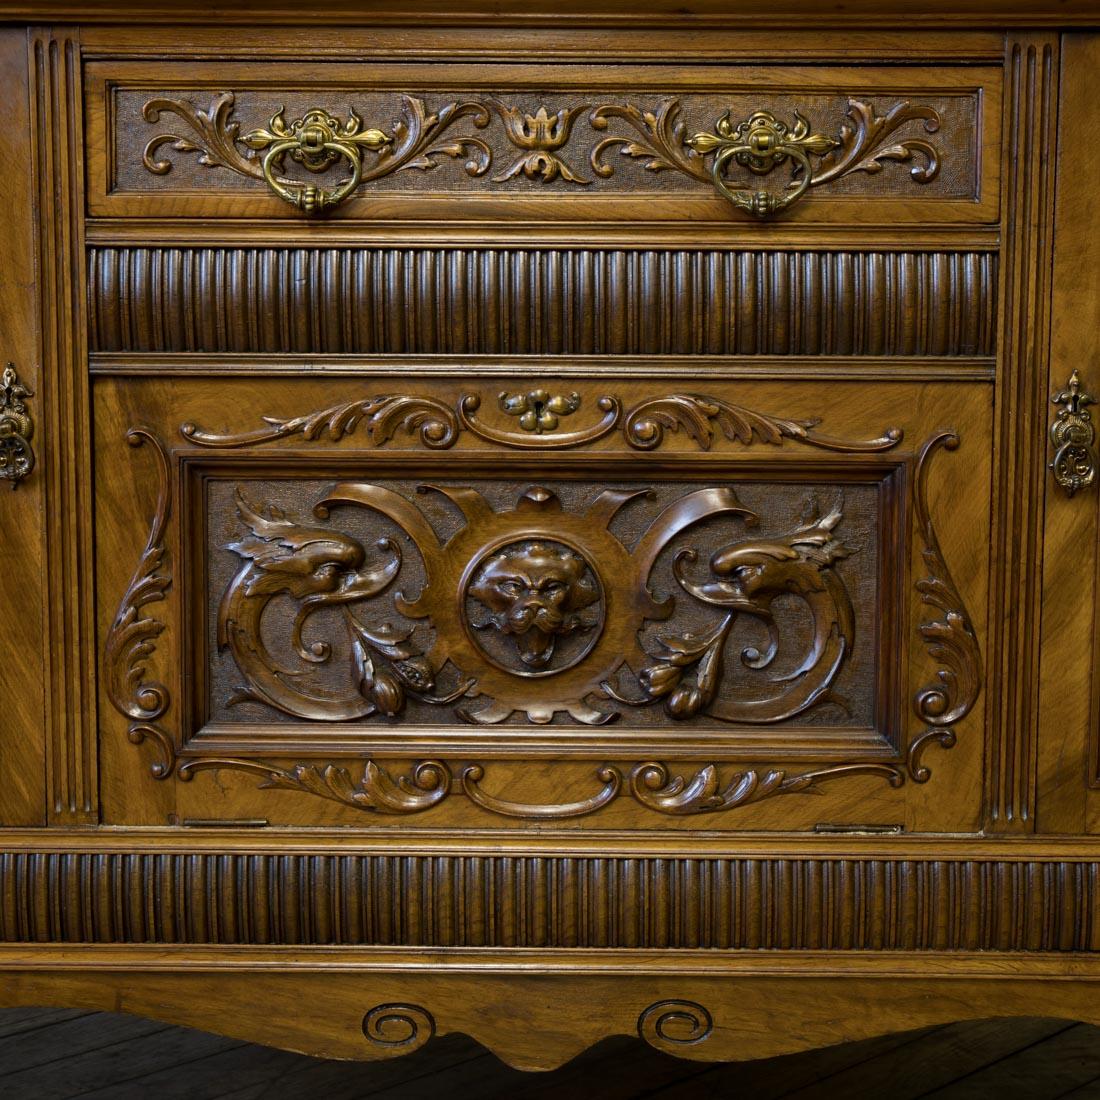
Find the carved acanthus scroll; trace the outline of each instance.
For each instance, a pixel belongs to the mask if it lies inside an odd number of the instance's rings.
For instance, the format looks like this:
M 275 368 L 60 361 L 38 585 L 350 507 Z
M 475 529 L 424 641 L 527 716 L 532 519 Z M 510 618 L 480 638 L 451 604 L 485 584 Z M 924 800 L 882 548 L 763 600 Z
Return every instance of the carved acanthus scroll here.
M 410 168 L 435 169 L 438 156 L 468 157 L 464 169 L 472 178 L 486 174 L 496 154 L 509 158 L 506 168 L 491 179 L 501 185 L 523 178 L 545 184 L 558 180 L 585 187 L 616 173 L 606 156 L 613 148 L 652 171 L 670 170 L 712 186 L 734 206 L 756 216 L 768 216 L 788 208 L 808 191 L 856 172 L 878 173 L 887 162 L 920 159 L 909 171 L 914 182 L 926 184 L 938 176 L 941 154 L 927 136 L 937 132 L 942 119 L 934 108 L 900 100 L 880 115 L 873 105 L 855 97 L 847 100 L 847 118 L 835 138 L 811 131 L 810 123 L 797 111 L 789 124 L 761 106 L 739 122 L 728 111 L 707 129 L 689 133 L 681 100 L 669 97 L 650 109 L 631 103 L 597 103 L 586 116 L 591 143 L 586 156 L 596 180 L 583 177 L 567 160 L 568 147 L 586 103 L 555 109 L 542 104 L 533 112 L 497 100 L 452 102 L 432 111 L 418 96 L 402 95 L 400 118 L 388 129 L 366 127 L 353 107 L 342 124 L 327 108 L 313 107 L 288 124 L 280 108 L 268 125 L 243 133 L 233 116 L 235 94 L 223 91 L 206 111 L 187 99 L 152 98 L 143 107 L 145 121 L 156 124 L 166 112 L 185 122 L 188 132 L 156 134 L 146 145 L 142 161 L 149 172 L 164 176 L 172 166 L 160 153 L 166 144 L 178 152 L 199 154 L 199 163 L 266 181 L 275 194 L 309 214 L 340 204 L 362 185 Z M 790 182 L 776 193 L 737 186 L 730 175 L 732 165 L 759 177 L 788 162 L 792 167 Z M 287 158 L 316 174 L 344 162 L 348 175 L 329 188 L 288 176 Z M 504 142 L 495 151 L 486 139 L 467 133 L 455 137 L 451 132 L 458 120 L 467 119 L 481 132 L 489 126 L 494 113 L 500 117 Z M 626 131 L 600 137 L 617 123 Z M 905 128 L 913 122 L 922 124 L 922 135 Z
M 718 436 L 744 446 L 759 444 L 778 446 L 789 440 L 818 449 L 840 453 L 866 453 L 890 450 L 902 440 L 902 430 L 892 427 L 871 440 L 841 440 L 815 431 L 817 419 L 796 419 L 763 413 L 711 396 L 688 393 L 673 393 L 643 400 L 627 408 L 621 397 L 603 394 L 594 402 L 601 418 L 592 425 L 559 432 L 559 418 L 571 417 L 581 409 L 582 399 L 576 394 L 552 396 L 542 389 L 523 394 L 500 393 L 498 400 L 502 413 L 519 419 L 521 431 L 517 432 L 485 423 L 478 414 L 483 402 L 478 394 L 464 394 L 453 409 L 432 396 L 396 394 L 359 398 L 293 418 L 262 417 L 269 427 L 250 432 L 219 434 L 185 421 L 179 431 L 187 441 L 204 448 L 233 449 L 269 443 L 297 436 L 310 443 L 325 439 L 338 442 L 364 427 L 369 442 L 376 447 L 388 443 L 401 428 L 428 449 L 439 450 L 455 446 L 463 430 L 488 443 L 518 449 L 570 449 L 595 443 L 619 428 L 627 446 L 640 451 L 656 450 L 665 443 L 667 434 L 682 433 L 701 450 L 711 450 Z

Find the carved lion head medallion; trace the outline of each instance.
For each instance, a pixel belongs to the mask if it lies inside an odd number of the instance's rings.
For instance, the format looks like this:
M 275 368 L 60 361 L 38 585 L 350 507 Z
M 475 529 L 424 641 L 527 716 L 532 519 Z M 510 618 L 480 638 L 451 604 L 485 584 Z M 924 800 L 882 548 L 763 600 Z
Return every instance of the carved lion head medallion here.
M 478 633 L 476 639 L 488 658 L 521 675 L 552 674 L 574 666 L 590 652 L 603 622 L 602 591 L 592 566 L 578 551 L 556 540 L 526 539 L 505 544 L 482 559 L 476 566 L 467 589 L 466 619 Z

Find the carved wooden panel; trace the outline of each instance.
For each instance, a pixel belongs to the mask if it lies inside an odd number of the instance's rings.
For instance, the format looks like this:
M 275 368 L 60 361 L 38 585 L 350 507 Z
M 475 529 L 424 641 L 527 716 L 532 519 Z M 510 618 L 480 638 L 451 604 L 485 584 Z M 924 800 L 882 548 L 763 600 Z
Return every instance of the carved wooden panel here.
M 626 65 L 599 72 L 562 66 L 443 68 L 433 88 L 421 66 L 280 65 L 265 81 L 254 68 L 117 61 L 91 65 L 87 106 L 93 214 L 192 214 L 216 209 L 223 215 L 311 213 L 344 203 L 359 216 L 429 216 L 445 202 L 447 217 L 503 212 L 509 217 L 620 218 L 644 194 L 650 219 L 729 219 L 796 209 L 811 218 L 865 218 L 864 200 L 905 217 L 915 208 L 935 209 L 939 219 L 974 221 L 995 217 L 996 162 L 983 156 L 999 132 L 999 78 L 995 70 L 978 67 L 755 68 L 679 69 L 674 85 L 660 69 Z M 765 138 L 777 146 L 774 159 L 750 152 Z M 780 163 L 786 181 L 758 181 Z
M 757 828 L 854 812 L 871 821 L 970 821 L 974 804 L 927 801 L 916 791 L 931 779 L 928 745 L 951 748 L 982 687 L 979 622 L 952 571 L 958 563 L 979 606 L 984 496 L 981 385 L 939 391 L 964 428 L 944 432 L 937 402 L 912 408 L 892 385 L 874 394 L 875 421 L 820 385 L 714 387 L 729 396 L 665 392 L 646 382 L 546 388 L 491 391 L 426 380 L 405 393 L 380 393 L 365 380 L 318 384 L 225 383 L 212 403 L 200 383 L 143 381 L 101 382 L 102 460 L 142 485 L 142 498 L 104 499 L 101 520 L 119 553 L 101 564 L 103 584 L 120 595 L 119 613 L 104 631 L 105 693 L 128 722 L 126 741 L 155 745 L 150 774 L 170 793 L 139 814 L 218 815 L 315 821 L 429 814 L 434 821 L 592 819 L 600 825 L 686 823 L 702 812 Z M 973 741 L 958 767 L 972 777 L 981 747 Z M 142 754 L 128 753 L 123 770 L 140 774 Z M 956 548 L 950 566 L 940 537 Z
M 92 352 L 400 354 L 991 356 L 995 351 L 997 255 L 987 251 L 841 251 L 673 248 L 394 247 L 356 248 L 99 246 L 88 249 L 89 337 Z

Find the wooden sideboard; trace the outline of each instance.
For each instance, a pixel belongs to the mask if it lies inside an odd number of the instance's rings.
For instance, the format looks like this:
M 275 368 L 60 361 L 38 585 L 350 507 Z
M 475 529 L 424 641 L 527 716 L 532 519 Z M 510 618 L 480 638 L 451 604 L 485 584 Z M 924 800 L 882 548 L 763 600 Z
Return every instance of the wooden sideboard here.
M 902 16 L 876 0 L 669 3 L 344 5 L 48 3 L 0 3 L 7 206 L 0 283 L 0 474 L 13 489 L 0 494 L 0 1003 L 113 1008 L 333 1057 L 391 1058 L 453 1030 L 470 1034 L 515 1066 L 548 1069 L 609 1034 L 632 1034 L 689 1059 L 750 1058 L 965 1018 L 1027 1014 L 1100 1022 L 1100 516 L 1092 394 L 1100 395 L 1100 10 L 1093 4 L 921 0 Z

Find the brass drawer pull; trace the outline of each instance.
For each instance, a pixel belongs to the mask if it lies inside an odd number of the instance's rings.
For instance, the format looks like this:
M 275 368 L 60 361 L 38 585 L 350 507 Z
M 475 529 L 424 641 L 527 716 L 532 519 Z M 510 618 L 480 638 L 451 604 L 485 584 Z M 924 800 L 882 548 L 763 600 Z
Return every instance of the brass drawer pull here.
M 362 178 L 362 150 L 376 151 L 393 141 L 392 137 L 375 128 L 362 129 L 362 120 L 352 108 L 347 121 L 342 124 L 325 110 L 314 107 L 288 125 L 281 107 L 270 120 L 270 130 L 260 128 L 247 133 L 242 139 L 248 147 L 257 151 L 267 150 L 262 163 L 263 177 L 272 191 L 285 201 L 309 215 L 336 206 L 356 190 Z M 351 174 L 331 189 L 289 180 L 281 176 L 288 153 L 291 159 L 313 173 L 323 173 L 343 159 L 351 165 Z
M 783 211 L 803 197 L 812 182 L 813 171 L 809 158 L 810 153 L 820 156 L 839 146 L 839 142 L 820 134 L 811 133 L 808 121 L 795 111 L 795 124 L 789 127 L 766 110 L 758 110 L 734 128 L 728 111 L 716 124 L 714 133 L 699 132 L 686 142 L 699 154 L 715 153 L 710 173 L 715 188 L 735 206 L 761 218 Z M 731 160 L 758 175 L 765 175 L 790 158 L 801 170 L 785 194 L 774 194 L 765 190 L 735 189 L 728 187 L 725 170 Z
M 21 383 L 13 364 L 9 362 L 0 379 L 0 478 L 10 480 L 13 490 L 17 488 L 20 482 L 31 473 L 35 464 L 35 455 L 30 443 L 35 425 L 24 400 L 35 395 Z
M 1081 389 L 1079 375 L 1076 368 L 1071 375 L 1066 389 L 1052 396 L 1052 403 L 1061 407 L 1050 429 L 1050 438 L 1055 448 L 1055 455 L 1049 465 L 1058 484 L 1072 497 L 1078 490 L 1090 487 L 1096 479 L 1098 461 L 1095 446 L 1095 429 L 1086 406 L 1095 403 L 1096 397 Z

